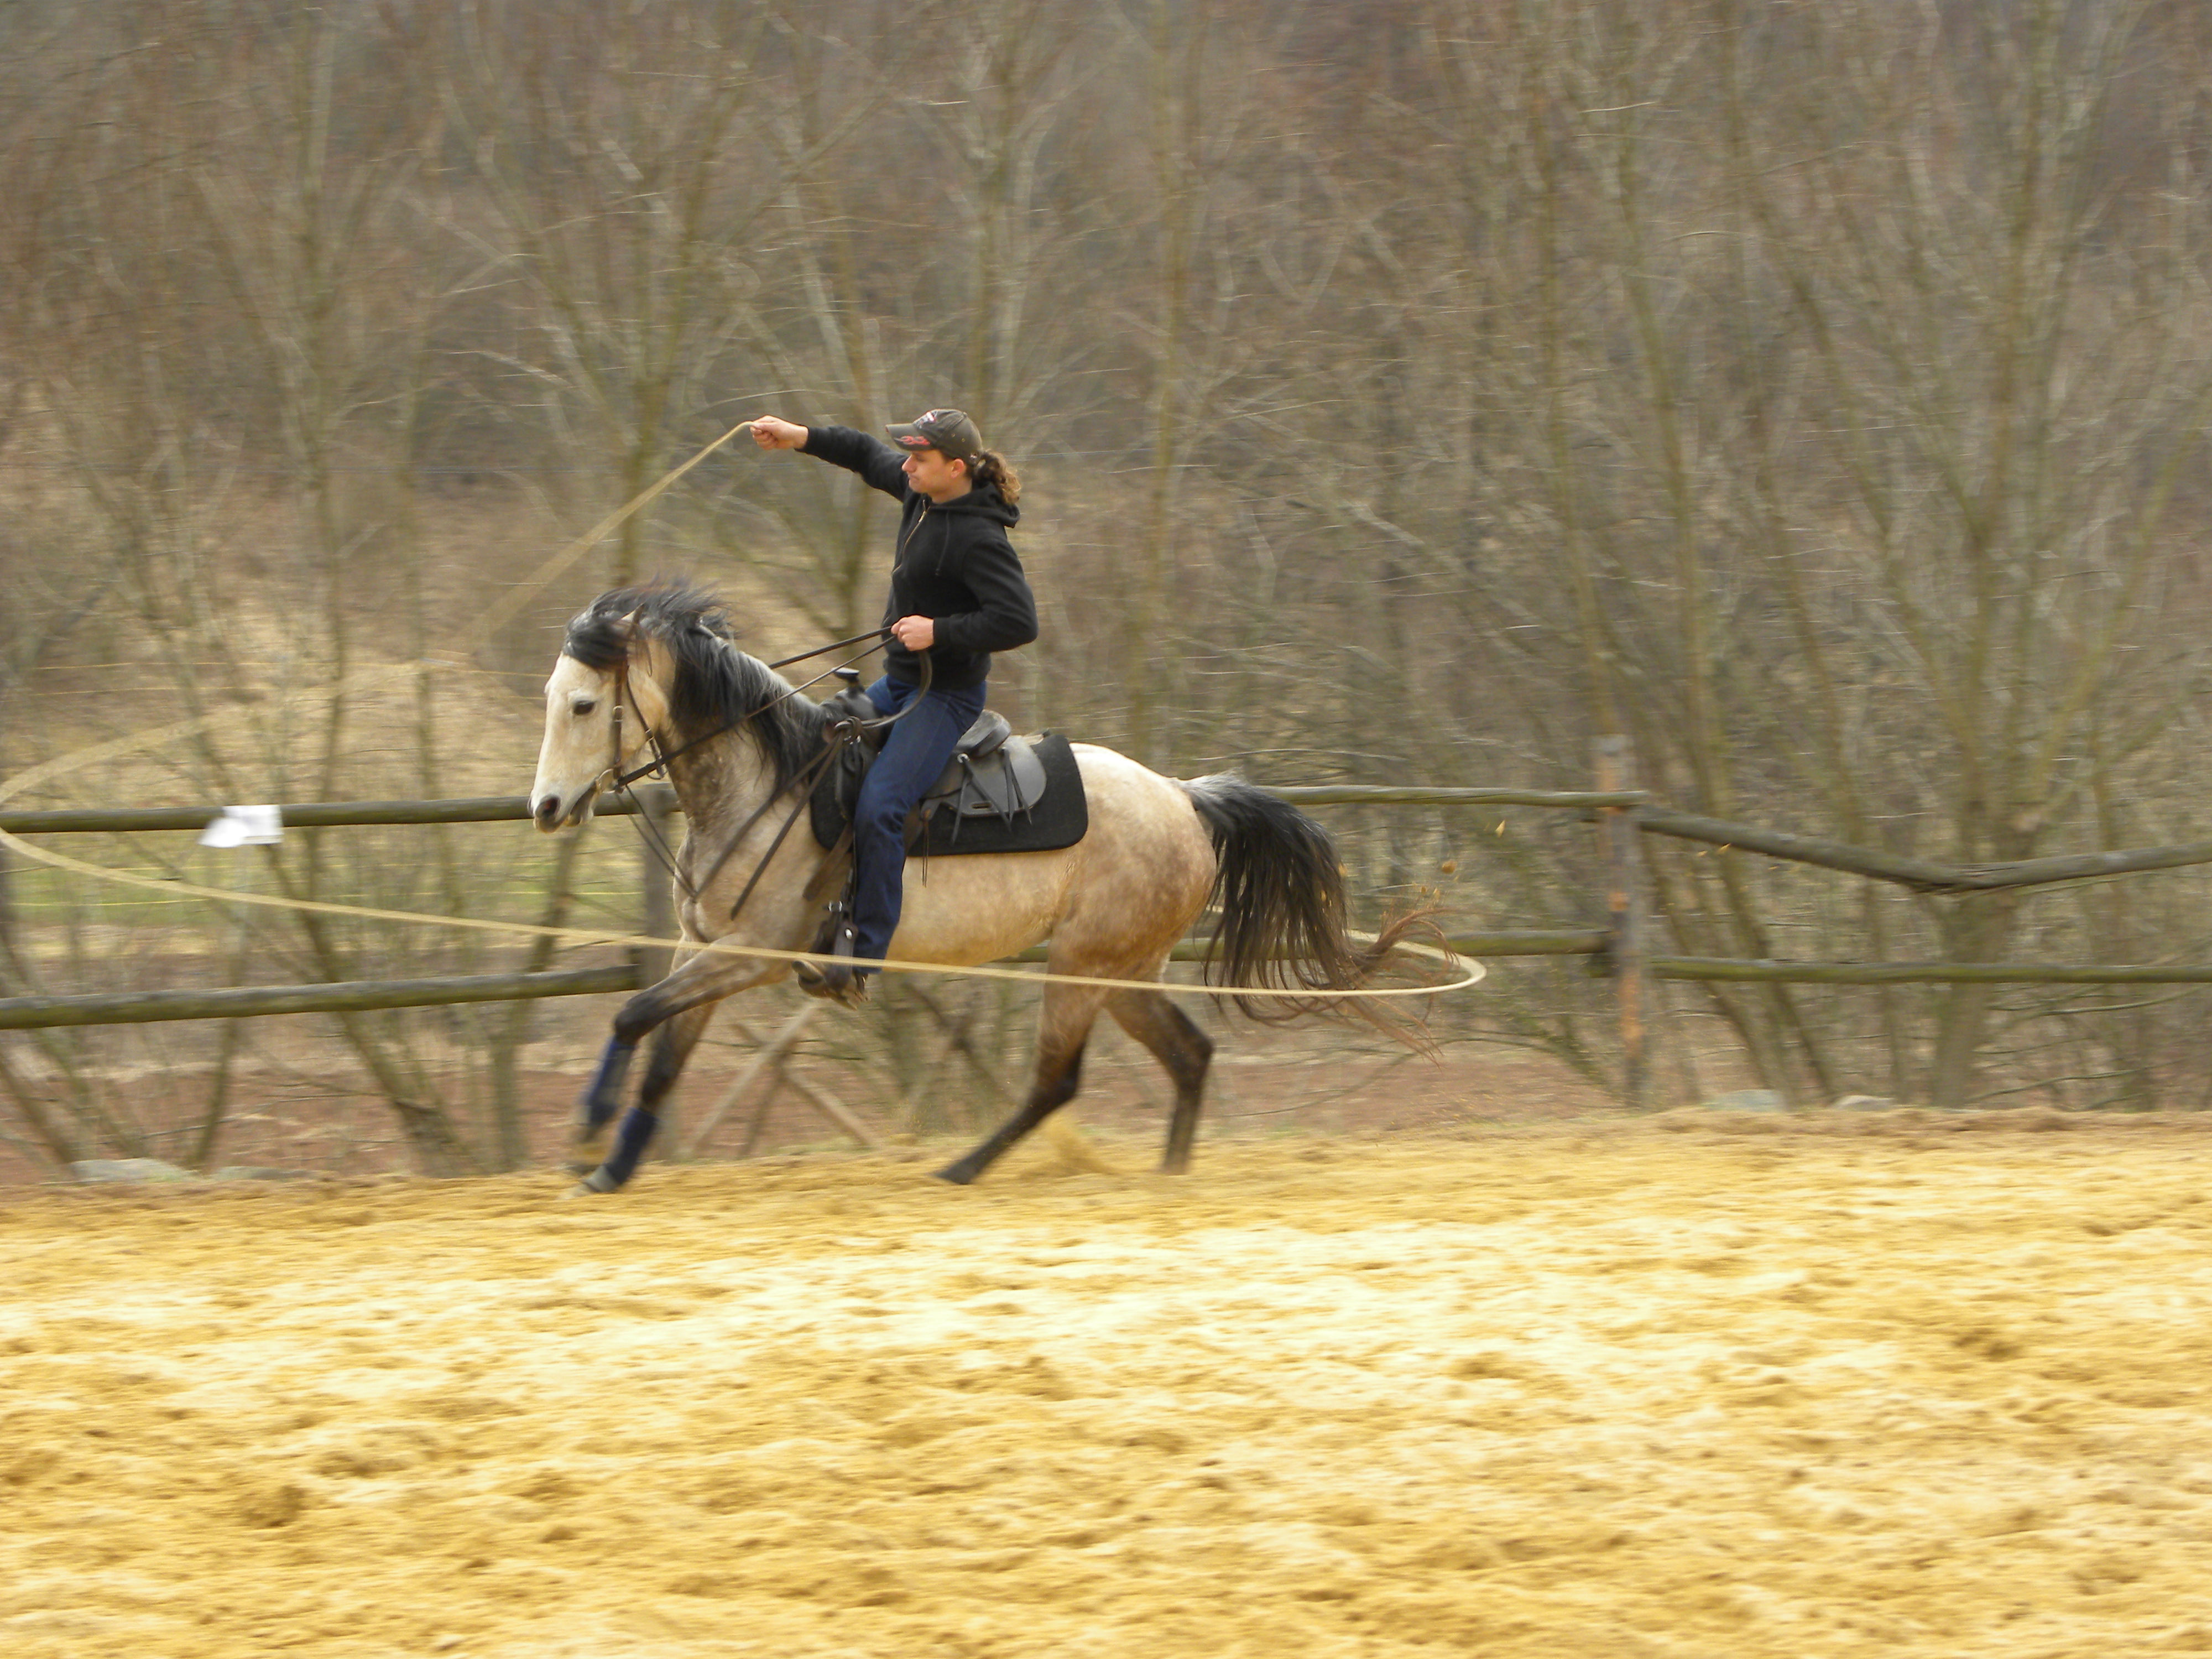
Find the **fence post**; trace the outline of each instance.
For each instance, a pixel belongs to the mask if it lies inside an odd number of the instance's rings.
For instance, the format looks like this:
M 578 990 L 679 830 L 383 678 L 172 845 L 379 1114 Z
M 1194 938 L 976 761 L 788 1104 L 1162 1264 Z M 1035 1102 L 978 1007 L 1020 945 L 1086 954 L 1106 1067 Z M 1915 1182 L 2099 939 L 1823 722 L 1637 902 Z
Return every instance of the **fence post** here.
M 665 787 L 647 786 L 636 792 L 647 834 L 641 837 L 641 932 L 655 939 L 672 939 L 677 933 L 672 877 L 664 860 L 672 856 L 676 847 L 672 824 L 674 793 Z M 666 976 L 672 965 L 673 945 L 640 946 L 633 947 L 630 961 L 639 972 L 641 986 L 648 986 Z
M 1607 867 L 1608 924 L 1607 961 L 1617 994 L 1619 1023 L 1624 1057 L 1623 1093 L 1632 1109 L 1643 1109 L 1648 1092 L 1647 945 L 1648 908 L 1635 806 L 1609 806 L 1600 808 L 1601 836 Z M 1626 735 L 1599 736 L 1594 744 L 1596 786 L 1600 791 L 1625 791 L 1635 788 L 1633 760 Z
M 677 851 L 672 825 L 675 799 L 673 790 L 665 786 L 648 784 L 636 790 L 641 823 L 646 833 L 641 836 L 641 916 L 640 932 L 654 939 L 672 939 L 677 934 L 672 878 L 668 864 Z M 629 953 L 641 987 L 650 986 L 667 975 L 673 964 L 673 945 L 637 945 Z M 649 1155 L 655 1162 L 677 1158 L 679 1139 L 672 1101 L 663 1103 L 657 1143 Z

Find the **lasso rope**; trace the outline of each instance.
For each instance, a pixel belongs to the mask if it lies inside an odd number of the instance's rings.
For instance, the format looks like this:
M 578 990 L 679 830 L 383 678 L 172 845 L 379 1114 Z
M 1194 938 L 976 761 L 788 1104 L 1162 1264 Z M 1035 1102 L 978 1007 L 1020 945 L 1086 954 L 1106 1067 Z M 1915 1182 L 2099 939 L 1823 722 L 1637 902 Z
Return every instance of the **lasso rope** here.
M 781 962 L 868 967 L 886 971 L 1160 992 L 1171 994 L 1342 1000 L 1433 995 L 1472 986 L 1485 977 L 1484 966 L 1435 946 L 1401 941 L 1396 948 L 1442 963 L 1462 976 L 1440 985 L 1330 989 L 1193 985 L 879 958 L 833 957 L 823 953 L 467 917 L 433 915 L 223 889 L 100 866 L 33 845 L 11 831 L 0 829 L 0 844 L 33 861 L 103 881 L 179 896 L 357 919 L 465 929 L 528 938 L 550 938 L 563 947 L 609 946 L 665 948 Z M 473 653 L 600 540 L 751 423 L 747 421 L 732 428 L 557 552 L 473 620 L 459 661 L 439 659 L 360 669 L 325 687 L 296 695 L 303 700 L 326 700 L 430 670 L 473 670 Z M 98 763 L 200 732 L 222 715 L 214 713 L 152 728 L 36 764 L 0 781 L 0 802 Z

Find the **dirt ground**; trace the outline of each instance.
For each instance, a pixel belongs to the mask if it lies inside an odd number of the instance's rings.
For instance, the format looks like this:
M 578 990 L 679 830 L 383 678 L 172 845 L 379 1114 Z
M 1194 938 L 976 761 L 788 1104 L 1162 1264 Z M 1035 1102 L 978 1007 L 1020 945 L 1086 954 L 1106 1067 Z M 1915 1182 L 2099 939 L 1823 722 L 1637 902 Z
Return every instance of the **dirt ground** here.
M 0 1201 L 0 1647 L 15 1659 L 241 1656 L 2112 1656 L 2212 1651 L 2211 1122 L 1896 1112 L 1804 1118 L 1709 1113 L 1207 1144 L 1189 1178 L 1146 1175 L 1152 1139 L 1043 1141 L 969 1190 L 927 1180 L 931 1148 L 652 1169 L 617 1198 L 562 1203 L 557 1176 L 28 1192 Z

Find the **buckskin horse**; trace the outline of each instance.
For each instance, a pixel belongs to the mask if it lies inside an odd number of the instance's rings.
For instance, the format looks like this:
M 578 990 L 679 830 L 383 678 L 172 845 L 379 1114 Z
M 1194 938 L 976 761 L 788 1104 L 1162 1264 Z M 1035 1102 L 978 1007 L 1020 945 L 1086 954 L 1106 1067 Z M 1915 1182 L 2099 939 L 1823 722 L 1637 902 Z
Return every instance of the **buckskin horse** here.
M 1295 808 L 1231 774 L 1172 781 L 1103 746 L 1072 744 L 1089 817 L 1082 838 L 1060 850 L 979 853 L 912 861 L 890 961 L 958 966 L 988 964 L 1049 939 L 1045 984 L 1033 1084 L 1019 1110 L 978 1146 L 935 1174 L 953 1184 L 968 1184 L 1078 1091 L 1083 1048 L 1102 1008 L 1161 1062 L 1176 1088 L 1162 1168 L 1182 1173 L 1191 1156 L 1213 1042 L 1157 984 L 1173 946 L 1210 904 L 1219 908 L 1212 960 L 1224 995 L 1241 988 L 1322 993 L 1361 988 L 1414 922 L 1402 919 L 1367 941 L 1347 932 L 1341 872 L 1328 833 Z M 823 910 L 820 877 L 831 854 L 811 833 L 786 834 L 821 765 L 831 714 L 732 642 L 726 611 L 703 590 L 680 584 L 623 588 L 604 593 L 573 620 L 545 690 L 545 730 L 530 803 L 534 823 L 548 834 L 585 822 L 601 788 L 664 762 L 688 826 L 672 871 L 683 941 L 793 952 L 812 950 Z M 620 1111 L 629 1062 L 641 1039 L 659 1031 L 638 1094 L 606 1154 L 576 1191 L 611 1193 L 629 1180 L 657 1125 L 658 1114 L 720 1000 L 790 974 L 793 961 L 694 950 L 665 978 L 627 1000 L 577 1111 L 580 1141 L 592 1143 Z M 1302 995 L 1240 1006 L 1260 1018 L 1286 1018 L 1328 1003 Z M 1420 1047 L 1417 1029 L 1375 1015 L 1382 1027 Z M 1116 989 L 1083 980 L 1139 981 Z

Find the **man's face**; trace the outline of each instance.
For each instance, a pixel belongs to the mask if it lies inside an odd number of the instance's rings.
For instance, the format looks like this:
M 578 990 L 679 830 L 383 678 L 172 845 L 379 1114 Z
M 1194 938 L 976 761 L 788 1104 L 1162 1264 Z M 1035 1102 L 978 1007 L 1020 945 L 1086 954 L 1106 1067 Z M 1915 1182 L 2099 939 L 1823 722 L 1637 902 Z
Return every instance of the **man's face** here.
M 935 502 L 942 502 L 964 492 L 972 486 L 965 463 L 951 459 L 938 450 L 930 448 L 908 451 L 902 468 L 914 490 Z

